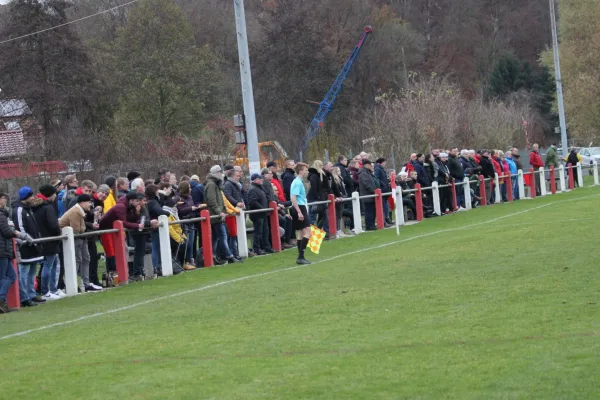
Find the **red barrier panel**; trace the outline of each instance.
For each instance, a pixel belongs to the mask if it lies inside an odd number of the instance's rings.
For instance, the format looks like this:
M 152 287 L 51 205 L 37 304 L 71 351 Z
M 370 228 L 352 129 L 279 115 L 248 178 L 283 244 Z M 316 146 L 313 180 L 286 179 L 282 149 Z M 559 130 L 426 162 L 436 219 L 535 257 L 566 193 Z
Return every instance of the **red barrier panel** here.
M 571 163 L 569 163 L 568 166 L 569 184 L 569 189 L 572 190 L 574 189 L 574 176 L 573 167 Z
M 456 189 L 456 185 L 454 179 L 450 184 L 450 185 L 452 197 L 452 203 L 453 211 L 455 211 L 458 209 L 457 198 Z
M 336 208 L 335 197 L 333 194 L 329 194 L 328 199 L 331 202 L 327 205 L 328 207 L 328 212 L 329 230 L 329 234 L 332 239 L 336 237 L 337 233 L 337 221 Z
M 212 235 L 212 230 L 210 218 L 210 213 L 206 210 L 202 210 L 200 214 L 201 217 L 206 218 L 200 222 L 200 231 L 202 235 L 202 243 L 204 263 L 204 267 L 212 267 L 213 265 Z
M 481 175 L 479 176 L 479 180 L 480 196 L 481 200 L 480 202 L 481 206 L 486 206 L 487 204 L 486 196 L 485 181 L 483 176 Z
M 11 285 L 7 294 L 7 303 L 8 307 L 17 309 L 20 308 L 19 277 L 18 264 L 16 256 L 17 252 L 16 239 L 12 239 L 15 257 L 12 261 L 12 266 L 15 272 L 16 278 L 15 282 Z
M 384 229 L 383 201 L 382 192 L 379 188 L 375 190 L 376 197 L 375 200 L 376 213 L 376 217 L 377 225 L 378 229 Z
M 415 195 L 416 213 L 416 218 L 418 222 L 423 221 L 424 218 L 423 211 L 422 191 L 421 186 L 418 182 L 415 186 L 416 191 Z
M 119 286 L 129 284 L 129 279 L 128 256 L 128 252 L 126 242 L 126 237 L 122 220 L 113 222 L 113 229 L 117 229 L 119 231 L 113 234 L 113 243 L 114 247 L 116 268 L 119 279 Z
M 533 200 L 536 196 L 536 190 L 535 173 L 533 168 L 530 168 L 530 177 L 531 175 L 530 184 L 531 197 Z
M 275 252 L 281 252 L 282 248 L 281 243 L 281 239 L 279 229 L 278 204 L 274 201 L 270 201 L 269 206 L 273 211 L 269 213 L 269 221 L 272 247 Z
M 550 182 L 551 192 L 552 194 L 556 194 L 556 185 L 555 174 L 555 170 L 554 166 L 550 166 Z
M 506 185 L 507 197 L 508 202 L 512 202 L 513 200 L 513 196 L 512 179 L 509 174 L 508 176 L 509 177 L 504 179 L 505 185 Z

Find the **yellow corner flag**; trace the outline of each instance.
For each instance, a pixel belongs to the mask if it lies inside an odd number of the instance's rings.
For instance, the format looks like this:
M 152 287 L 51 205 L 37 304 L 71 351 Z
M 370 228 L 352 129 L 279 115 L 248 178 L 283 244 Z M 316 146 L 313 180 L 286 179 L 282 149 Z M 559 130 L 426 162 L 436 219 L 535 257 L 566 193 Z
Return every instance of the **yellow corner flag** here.
M 311 237 L 309 241 L 308 246 L 313 253 L 315 254 L 319 254 L 319 251 L 322 243 L 326 235 L 326 232 L 322 230 L 315 226 L 311 225 Z

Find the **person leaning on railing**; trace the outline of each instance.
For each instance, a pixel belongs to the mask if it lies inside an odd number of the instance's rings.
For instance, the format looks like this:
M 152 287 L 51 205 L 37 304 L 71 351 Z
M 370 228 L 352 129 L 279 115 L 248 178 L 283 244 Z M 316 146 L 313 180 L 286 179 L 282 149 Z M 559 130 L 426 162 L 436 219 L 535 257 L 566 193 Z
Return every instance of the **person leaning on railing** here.
M 265 223 L 268 214 L 260 212 L 262 213 L 254 213 L 250 214 L 250 219 L 252 222 L 254 227 L 252 244 L 255 255 L 258 256 L 265 255 L 269 249 L 271 253 L 273 250 L 268 247 L 268 243 L 263 243 Z M 248 194 L 249 210 L 258 210 L 268 208 L 268 203 L 267 196 L 263 188 L 263 176 L 255 173 L 251 177 L 251 183 Z

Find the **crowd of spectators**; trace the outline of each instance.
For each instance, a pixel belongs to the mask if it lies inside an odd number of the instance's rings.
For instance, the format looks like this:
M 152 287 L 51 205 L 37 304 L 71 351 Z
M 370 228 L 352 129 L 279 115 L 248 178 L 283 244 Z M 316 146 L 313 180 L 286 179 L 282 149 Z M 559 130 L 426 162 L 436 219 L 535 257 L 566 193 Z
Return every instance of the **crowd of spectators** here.
M 249 258 L 273 253 L 269 213 L 264 211 L 272 202 L 276 203 L 282 249 L 299 248 L 298 264 L 308 263 L 303 254 L 310 234 L 309 224 L 324 229 L 329 240 L 330 225 L 335 224 L 337 238 L 354 234 L 354 218 L 351 197 L 357 191 L 362 198 L 361 207 L 367 231 L 376 230 L 375 195 L 378 188 L 384 193 L 384 227 L 391 226 L 392 185 L 402 189 L 402 201 L 410 219 L 416 219 L 418 203 L 422 205 L 424 217 L 435 216 L 431 191 L 423 189 L 421 202 L 416 200 L 415 184 L 429 189 L 435 181 L 441 186 L 439 192 L 442 215 L 459 211 L 465 206 L 463 191 L 458 189 L 455 205 L 448 184 L 469 178 L 473 205 L 494 203 L 493 178 L 499 174 L 501 201 L 506 201 L 507 185 L 511 185 L 514 198 L 518 199 L 517 181 L 516 174 L 523 166 L 517 149 L 479 151 L 454 148 L 446 150 L 434 149 L 428 154 L 414 153 L 398 174 L 388 168 L 386 158 L 371 159 L 371 155 L 363 152 L 351 159 L 341 154 L 334 163 L 317 160 L 308 166 L 288 160 L 280 176 L 276 162 L 269 162 L 265 168 L 246 179 L 240 166 L 213 166 L 203 181 L 197 175 L 177 177 L 168 170 L 159 170 L 156 179 L 144 180 L 139 172 L 131 171 L 124 177 L 108 176 L 100 186 L 89 180 L 79 182 L 74 174 L 33 189 L 26 186 L 19 189 L 17 199 L 12 204 L 12 219 L 7 208 L 9 194 L 0 192 L 0 313 L 9 312 L 5 297 L 14 280 L 19 279 L 21 306 L 28 307 L 65 297 L 62 248 L 59 241 L 36 242 L 35 239 L 59 236 L 63 227 L 71 227 L 75 234 L 111 229 L 115 221 L 122 221 L 127 231 L 127 242 L 133 254 L 129 274 L 131 282 L 162 276 L 158 220 L 161 215 L 181 223 L 170 225 L 171 257 L 184 270 L 193 270 L 204 264 L 202 232 L 197 228 L 201 210 L 208 210 L 211 220 L 213 261 L 215 265 L 242 263 L 238 248 L 238 235 L 235 217 L 242 209 L 249 211 L 253 238 Z M 116 272 L 115 245 L 110 234 L 94 234 L 74 240 L 80 292 L 92 292 L 104 289 L 99 275 L 100 247 L 108 275 Z M 528 160 L 533 167 L 558 165 L 554 145 L 543 162 L 536 143 Z M 329 221 L 327 201 L 332 194 L 335 201 L 337 221 Z M 154 274 L 146 274 L 144 259 L 149 249 Z M 485 177 L 486 198 L 478 197 L 479 176 Z M 18 275 L 14 273 L 11 262 L 18 258 Z M 12 238 L 18 241 L 17 254 L 13 251 Z M 575 161 L 575 156 L 569 155 L 567 161 Z

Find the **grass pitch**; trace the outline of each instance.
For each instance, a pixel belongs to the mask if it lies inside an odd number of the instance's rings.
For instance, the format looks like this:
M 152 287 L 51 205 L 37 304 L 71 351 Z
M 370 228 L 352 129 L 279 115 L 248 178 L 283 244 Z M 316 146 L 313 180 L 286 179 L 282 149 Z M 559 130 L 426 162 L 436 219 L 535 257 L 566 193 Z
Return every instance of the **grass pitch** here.
M 171 278 L 145 282 L 101 293 L 73 297 L 0 317 L 0 356 L 3 381 L 0 398 L 123 399 L 280 399 L 317 398 L 388 399 L 392 398 L 513 399 L 549 398 L 600 399 L 600 339 L 598 222 L 600 215 L 600 188 L 585 188 L 570 193 L 490 207 L 430 220 L 402 229 L 400 238 L 392 229 L 323 244 L 321 256 L 307 256 L 317 264 L 295 269 L 295 251 L 249 260 L 242 264 L 195 271 Z

